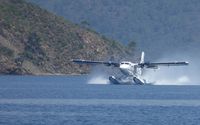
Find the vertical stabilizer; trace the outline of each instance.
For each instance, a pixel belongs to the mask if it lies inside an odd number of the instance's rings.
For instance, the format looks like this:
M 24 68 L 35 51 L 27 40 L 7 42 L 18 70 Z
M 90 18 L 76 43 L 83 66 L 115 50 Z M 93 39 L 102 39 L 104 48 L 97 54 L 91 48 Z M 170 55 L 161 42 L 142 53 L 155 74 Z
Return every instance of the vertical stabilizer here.
M 144 63 L 144 59 L 145 53 L 143 52 L 142 51 L 141 56 L 140 63 Z
M 144 68 L 140 67 L 138 68 L 137 69 L 137 74 L 141 76 L 143 73 L 143 69 Z M 141 53 L 140 64 L 143 63 L 144 63 L 144 59 L 145 53 L 143 52 Z

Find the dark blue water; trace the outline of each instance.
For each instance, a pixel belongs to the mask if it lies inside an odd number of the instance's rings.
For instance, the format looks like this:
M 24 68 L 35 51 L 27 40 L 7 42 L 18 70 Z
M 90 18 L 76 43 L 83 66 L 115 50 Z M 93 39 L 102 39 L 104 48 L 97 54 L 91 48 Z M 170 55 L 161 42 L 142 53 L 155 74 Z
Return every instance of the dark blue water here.
M 115 125 L 142 124 L 155 125 L 183 124 L 188 125 L 192 124 L 195 125 L 200 124 L 200 86 L 143 86 L 113 85 L 95 85 L 87 84 L 88 76 L 75 76 L 71 77 L 61 76 L 42 76 L 44 77 L 36 76 L 37 77 L 29 76 L 0 76 L 0 125 L 60 125 L 64 124 L 69 125 L 110 125 Z

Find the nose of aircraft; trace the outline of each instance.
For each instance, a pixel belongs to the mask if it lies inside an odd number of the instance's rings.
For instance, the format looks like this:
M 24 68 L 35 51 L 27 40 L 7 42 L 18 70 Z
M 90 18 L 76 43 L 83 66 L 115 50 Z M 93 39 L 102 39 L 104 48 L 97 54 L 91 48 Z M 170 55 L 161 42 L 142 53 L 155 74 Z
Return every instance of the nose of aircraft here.
M 120 69 L 123 73 L 127 74 L 129 67 L 130 69 L 129 65 L 123 64 L 121 65 L 120 65 L 119 69 L 120 67 Z
M 129 75 L 129 67 L 130 69 L 129 65 L 125 64 L 121 64 L 119 68 L 120 68 L 121 72 L 125 75 Z

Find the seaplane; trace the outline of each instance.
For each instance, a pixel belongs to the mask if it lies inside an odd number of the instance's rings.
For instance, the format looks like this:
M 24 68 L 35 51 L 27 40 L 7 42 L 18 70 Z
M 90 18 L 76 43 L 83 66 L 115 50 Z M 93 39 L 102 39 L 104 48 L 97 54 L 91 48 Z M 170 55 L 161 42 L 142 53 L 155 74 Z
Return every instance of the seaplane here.
M 113 76 L 109 76 L 109 80 L 111 84 L 122 85 L 148 85 L 153 84 L 146 81 L 148 80 L 146 80 L 142 77 L 144 69 L 153 69 L 155 70 L 159 68 L 157 67 L 164 66 L 186 66 L 190 64 L 187 62 L 180 62 L 176 61 L 172 62 L 157 62 L 159 63 L 151 62 L 145 62 L 144 59 L 145 53 L 143 52 L 142 51 L 140 61 L 139 63 L 135 63 L 128 61 L 117 62 L 111 61 L 97 61 L 78 59 L 72 59 L 72 62 L 82 65 L 83 64 L 95 65 L 99 65 L 112 66 L 117 68 L 121 71 L 122 75 L 119 77 Z

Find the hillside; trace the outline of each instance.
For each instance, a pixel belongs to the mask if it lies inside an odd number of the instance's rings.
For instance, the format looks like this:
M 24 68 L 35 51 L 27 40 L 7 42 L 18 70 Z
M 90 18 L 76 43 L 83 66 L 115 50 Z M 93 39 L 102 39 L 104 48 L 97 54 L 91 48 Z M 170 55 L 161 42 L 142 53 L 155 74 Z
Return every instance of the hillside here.
M 191 56 L 198 53 L 198 57 L 200 52 L 198 47 L 200 46 L 199 37 L 200 26 L 199 24 L 200 16 L 199 18 L 200 5 L 200 1 L 196 0 L 150 0 L 152 1 L 144 0 L 75 0 L 77 1 L 69 0 L 29 0 L 57 14 L 67 18 L 74 22 L 80 24 L 84 22 L 88 22 L 89 26 L 94 29 L 103 34 L 109 37 L 126 43 L 129 41 L 135 41 L 139 51 L 144 50 L 148 55 L 150 59 L 162 57 L 163 54 L 169 55 L 173 53 L 177 53 L 182 54 L 182 52 L 187 51 L 185 53 Z
M 74 58 L 95 59 L 108 59 L 113 56 L 116 59 L 120 59 L 120 57 L 124 57 L 125 54 L 130 53 L 127 48 L 123 46 L 117 42 L 110 40 L 99 34 L 85 27 L 76 25 L 62 18 L 48 12 L 42 9 L 35 5 L 28 3 L 23 0 L 1 0 L 0 3 L 0 74 L 33 74 L 37 75 L 44 74 L 77 74 L 86 72 L 90 69 L 86 66 L 79 66 L 74 64 L 69 61 Z

